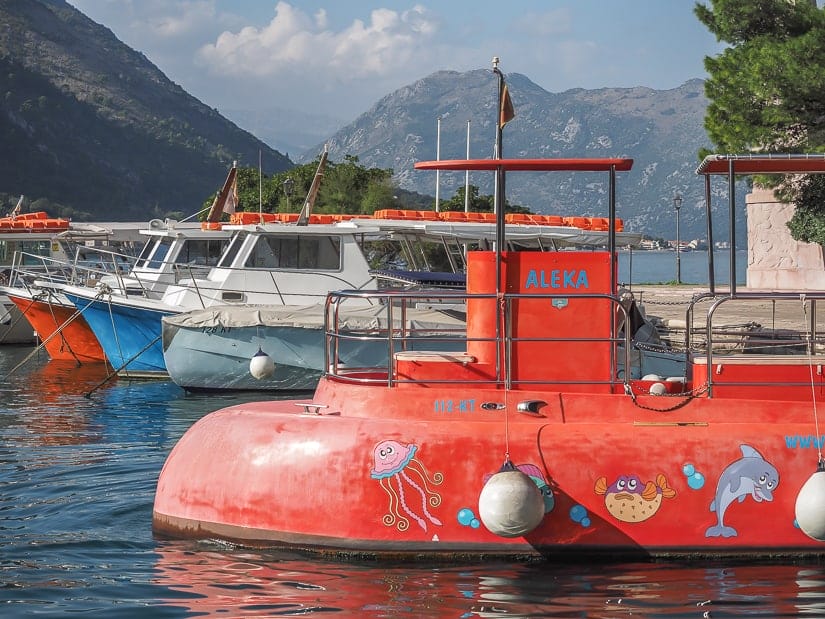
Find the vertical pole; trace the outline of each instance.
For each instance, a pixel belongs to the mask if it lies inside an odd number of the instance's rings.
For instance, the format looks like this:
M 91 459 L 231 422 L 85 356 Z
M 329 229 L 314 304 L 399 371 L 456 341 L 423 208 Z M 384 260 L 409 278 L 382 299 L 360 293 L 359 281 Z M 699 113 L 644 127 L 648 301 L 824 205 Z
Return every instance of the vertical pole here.
M 494 209 L 496 216 L 496 249 L 497 261 L 500 261 L 500 254 L 503 249 L 505 239 L 504 230 L 504 216 L 505 176 L 504 170 L 500 167 L 496 170 L 496 190 L 494 198 Z M 495 159 L 502 159 L 502 139 L 501 108 L 504 86 L 504 76 L 498 68 L 499 57 L 493 57 L 493 71 L 498 75 L 498 96 L 496 124 Z
M 469 170 L 465 170 L 465 213 L 469 211 Z M 466 154 L 466 159 L 469 160 L 470 158 L 470 121 L 468 118 L 467 125 Z
M 438 168 L 436 171 L 436 182 L 435 205 L 435 211 L 438 212 L 440 211 L 440 171 Z M 440 114 L 437 118 L 437 147 L 436 160 L 440 160 L 440 147 L 441 125 L 441 118 Z
M 681 285 L 680 253 L 681 255 L 680 227 L 680 209 L 677 205 L 676 210 L 676 283 Z
M 616 227 L 615 223 L 616 217 L 616 170 L 615 165 L 611 165 L 609 172 L 609 229 L 608 250 L 610 258 L 610 286 L 611 294 L 616 294 L 616 281 L 617 273 L 616 262 L 617 258 L 616 253 Z
M 729 264 L 730 270 L 730 297 L 734 297 L 736 293 L 736 256 L 735 211 L 735 184 L 734 161 L 731 157 L 728 162 L 729 166 L 728 170 L 729 194 L 729 211 L 730 241 L 729 254 L 730 260 Z
M 715 278 L 714 255 L 714 244 L 713 235 L 711 199 L 710 174 L 705 174 L 705 197 L 707 225 L 708 247 L 708 274 L 709 290 L 710 294 L 715 294 Z

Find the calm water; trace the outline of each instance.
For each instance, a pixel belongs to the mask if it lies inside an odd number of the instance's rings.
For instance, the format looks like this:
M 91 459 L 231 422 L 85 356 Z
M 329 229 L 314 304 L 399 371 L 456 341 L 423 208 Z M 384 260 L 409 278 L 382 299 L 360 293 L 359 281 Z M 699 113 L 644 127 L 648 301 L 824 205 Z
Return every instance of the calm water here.
M 619 281 L 623 283 L 643 284 L 672 282 L 676 280 L 676 253 L 671 251 L 635 251 L 619 251 Z M 679 254 L 680 270 L 680 278 L 683 283 L 706 285 L 708 281 L 708 255 L 706 250 L 683 252 Z M 728 251 L 715 251 L 714 256 L 714 275 L 716 284 L 727 285 L 730 280 L 730 259 Z M 736 285 L 744 285 L 746 281 L 747 251 L 741 250 L 736 252 Z
M 695 565 L 653 564 L 580 565 L 488 563 L 468 565 L 388 565 L 325 562 L 287 554 L 236 549 L 219 544 L 154 539 L 150 528 L 155 481 L 166 456 L 178 437 L 205 412 L 243 400 L 238 396 L 189 396 L 170 382 L 111 382 L 96 388 L 105 377 L 97 367 L 48 362 L 36 357 L 3 381 L 0 409 L 0 617 L 50 617 L 71 614 L 106 617 L 275 617 L 299 615 L 315 617 L 713 617 L 825 617 L 825 568 L 818 565 Z M 5 376 L 31 349 L 0 346 L 0 376 Z

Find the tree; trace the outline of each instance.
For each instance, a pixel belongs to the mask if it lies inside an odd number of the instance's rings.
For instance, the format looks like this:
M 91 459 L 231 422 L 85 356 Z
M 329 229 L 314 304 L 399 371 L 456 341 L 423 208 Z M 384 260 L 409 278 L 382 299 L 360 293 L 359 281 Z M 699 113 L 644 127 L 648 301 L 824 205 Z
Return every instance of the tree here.
M 720 55 L 704 59 L 709 76 L 704 88 L 710 101 L 705 120 L 705 126 L 718 151 L 730 153 L 749 152 L 825 152 L 825 10 L 816 8 L 816 1 L 768 0 L 710 0 L 710 7 L 697 2 L 694 10 L 697 17 L 719 40 L 729 45 Z M 825 179 L 818 175 L 806 177 L 803 181 L 779 177 L 758 177 L 755 182 L 775 190 L 781 200 L 796 203 L 796 212 L 788 224 L 794 239 L 825 244 L 825 210 L 819 197 L 825 195 Z
M 469 211 L 474 212 L 494 212 L 494 195 L 479 195 L 479 189 L 476 185 L 469 184 Z M 440 204 L 440 209 L 444 211 L 464 211 L 465 207 L 465 186 L 459 186 L 452 198 Z M 505 213 L 528 213 L 532 212 L 528 208 L 517 205 L 512 205 L 505 197 L 505 202 L 504 209 Z
M 372 214 L 375 210 L 394 206 L 394 188 L 391 182 L 392 170 L 373 168 L 369 169 L 359 165 L 357 157 L 347 155 L 342 163 L 327 162 L 313 209 L 314 213 Z M 256 167 L 239 168 L 237 178 L 240 210 L 271 213 L 280 212 L 298 212 L 302 208 L 320 161 L 320 157 L 311 163 L 296 166 L 287 171 L 270 176 L 260 174 Z M 208 210 L 218 191 L 205 199 L 204 208 Z M 289 178 L 292 184 L 292 194 L 287 196 L 285 182 Z

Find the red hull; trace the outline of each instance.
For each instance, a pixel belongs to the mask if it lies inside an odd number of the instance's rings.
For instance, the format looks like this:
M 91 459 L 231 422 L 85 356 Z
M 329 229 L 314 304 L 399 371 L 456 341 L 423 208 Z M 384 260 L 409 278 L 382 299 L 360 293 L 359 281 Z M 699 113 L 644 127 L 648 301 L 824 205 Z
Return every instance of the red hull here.
M 255 402 L 215 412 L 195 424 L 174 448 L 160 476 L 154 510 L 155 528 L 161 532 L 351 553 L 457 555 L 461 554 L 651 556 L 781 555 L 820 554 L 825 548 L 795 526 L 794 505 L 799 489 L 815 469 L 816 456 L 811 404 L 767 401 L 730 401 L 695 398 L 675 412 L 665 413 L 644 409 L 662 406 L 661 397 L 640 396 L 636 405 L 629 396 L 538 392 L 507 393 L 492 389 L 451 389 L 447 400 L 441 390 L 351 386 L 323 379 L 313 401 L 324 402 L 335 415 L 306 415 L 292 402 Z M 523 538 L 507 539 L 495 536 L 479 523 L 478 497 L 487 477 L 497 471 L 504 460 L 508 437 L 511 461 L 541 475 L 553 492 L 552 504 L 540 526 Z M 742 445 L 755 449 L 781 476 L 771 500 L 756 500 L 749 493 L 729 504 L 723 522 L 736 532 L 728 537 L 707 534 L 719 523 L 710 507 L 725 471 L 743 459 Z M 416 446 L 414 459 L 386 484 L 372 476 L 376 446 L 384 441 Z M 623 511 L 616 493 L 604 490 L 625 475 L 658 485 L 651 500 L 635 499 Z M 516 413 L 519 400 L 544 399 L 543 418 Z M 484 402 L 505 403 L 505 410 L 484 410 Z M 383 410 L 382 419 L 369 418 L 369 411 Z
M 53 300 L 49 302 L 7 294 L 32 326 L 41 341 L 45 342 L 44 346 L 52 360 L 68 360 L 80 362 L 106 362 L 106 357 L 98 341 L 82 316 L 75 317 L 76 309 L 73 305 L 63 305 Z M 73 317 L 72 321 L 66 324 Z

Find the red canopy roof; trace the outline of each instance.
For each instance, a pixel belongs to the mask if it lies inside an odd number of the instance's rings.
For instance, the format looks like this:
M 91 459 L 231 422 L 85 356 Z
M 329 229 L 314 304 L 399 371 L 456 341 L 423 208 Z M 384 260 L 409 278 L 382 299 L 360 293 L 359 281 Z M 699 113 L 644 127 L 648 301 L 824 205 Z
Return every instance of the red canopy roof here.
M 796 174 L 825 173 L 825 154 L 765 154 L 743 155 L 717 155 L 708 155 L 697 168 L 696 173 L 705 175 L 718 174 L 729 174 L 729 163 L 732 162 L 734 173 L 743 175 L 762 174 Z
M 602 159 L 469 159 L 424 161 L 413 164 L 416 170 L 446 170 L 450 171 L 483 170 L 493 171 L 500 167 L 507 171 L 591 171 L 595 172 L 608 171 L 613 168 L 617 171 L 627 171 L 631 169 L 633 164 L 633 159 L 623 158 L 606 158 Z

